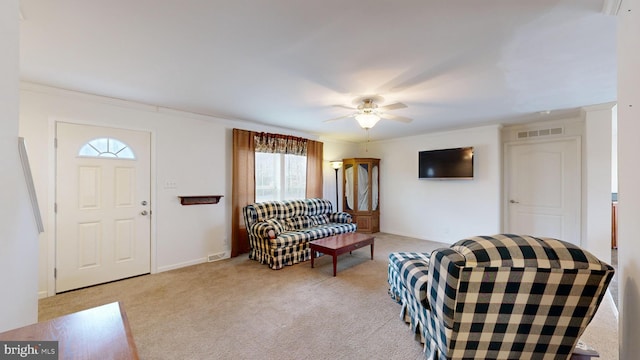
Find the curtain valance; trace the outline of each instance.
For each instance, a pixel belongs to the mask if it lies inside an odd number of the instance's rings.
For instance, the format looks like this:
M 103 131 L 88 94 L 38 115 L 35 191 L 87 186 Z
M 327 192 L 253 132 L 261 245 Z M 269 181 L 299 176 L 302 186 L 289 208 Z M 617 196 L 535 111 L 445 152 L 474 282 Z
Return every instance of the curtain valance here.
M 307 139 L 291 136 L 277 134 L 263 133 L 265 132 L 254 135 L 255 152 L 290 154 L 305 156 L 307 155 Z

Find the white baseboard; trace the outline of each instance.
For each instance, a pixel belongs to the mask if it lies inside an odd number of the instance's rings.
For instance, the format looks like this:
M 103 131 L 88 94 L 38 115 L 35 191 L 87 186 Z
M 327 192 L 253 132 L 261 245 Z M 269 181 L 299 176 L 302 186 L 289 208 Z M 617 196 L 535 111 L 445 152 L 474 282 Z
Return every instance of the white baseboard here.
M 39 291 L 38 294 L 38 299 L 48 298 L 46 297 L 48 297 L 48 293 L 45 289 L 44 291 Z
M 613 296 L 613 295 L 610 290 L 611 289 L 607 289 L 605 296 L 608 297 L 612 305 L 612 311 L 615 317 L 616 321 L 620 320 L 619 319 L 619 311 L 617 307 L 615 306 L 615 302 Z
M 207 262 L 207 258 L 203 256 L 203 258 L 196 259 L 180 263 L 164 266 L 156 268 L 158 273 L 177 269 L 184 267 L 189 266 L 195 265 Z

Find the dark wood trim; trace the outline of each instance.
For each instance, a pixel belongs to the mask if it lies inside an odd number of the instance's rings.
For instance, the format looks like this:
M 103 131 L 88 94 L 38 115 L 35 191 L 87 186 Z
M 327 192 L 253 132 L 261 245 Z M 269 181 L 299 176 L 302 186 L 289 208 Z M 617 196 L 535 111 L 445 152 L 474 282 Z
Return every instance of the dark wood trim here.
M 224 195 L 201 195 L 199 196 L 178 196 L 180 199 L 182 205 L 192 205 L 213 204 L 217 204 Z

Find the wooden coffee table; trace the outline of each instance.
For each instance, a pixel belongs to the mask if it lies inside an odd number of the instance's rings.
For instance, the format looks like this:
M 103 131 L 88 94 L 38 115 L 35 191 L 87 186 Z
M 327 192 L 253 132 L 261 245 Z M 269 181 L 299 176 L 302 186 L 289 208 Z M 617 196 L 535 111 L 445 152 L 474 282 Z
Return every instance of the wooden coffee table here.
M 337 256 L 347 252 L 350 252 L 359 248 L 369 245 L 371 246 L 371 260 L 373 260 L 374 252 L 374 237 L 371 235 L 359 233 L 345 233 L 324 238 L 309 242 L 309 244 L 311 251 L 311 267 L 314 268 L 314 261 L 316 252 L 320 252 L 328 255 L 332 255 L 333 259 L 333 276 L 336 276 Z

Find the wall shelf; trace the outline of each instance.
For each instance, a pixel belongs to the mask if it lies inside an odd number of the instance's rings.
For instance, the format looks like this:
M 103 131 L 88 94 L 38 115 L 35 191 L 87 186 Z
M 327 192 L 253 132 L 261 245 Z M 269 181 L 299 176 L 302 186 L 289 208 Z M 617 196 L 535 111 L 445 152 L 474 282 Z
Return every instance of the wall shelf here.
M 197 196 L 178 196 L 180 199 L 181 205 L 194 205 L 213 204 L 217 204 L 223 195 L 201 195 Z

